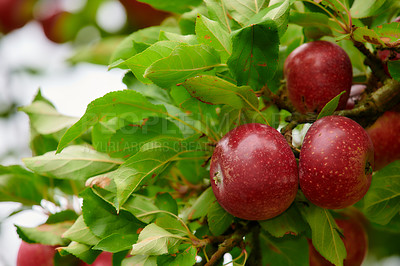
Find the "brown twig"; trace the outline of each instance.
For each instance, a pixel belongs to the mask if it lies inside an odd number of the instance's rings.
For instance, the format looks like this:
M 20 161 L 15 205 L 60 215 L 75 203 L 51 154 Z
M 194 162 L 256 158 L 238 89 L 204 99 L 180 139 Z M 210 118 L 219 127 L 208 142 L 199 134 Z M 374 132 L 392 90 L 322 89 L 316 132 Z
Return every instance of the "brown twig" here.
M 372 72 L 379 80 L 383 82 L 389 78 L 385 71 L 384 70 L 383 65 L 381 60 L 368 49 L 366 47 L 363 43 L 356 41 L 352 38 L 351 39 L 355 47 L 363 54 L 366 56 L 364 63 L 369 66 Z
M 239 229 L 238 229 L 231 235 L 222 242 L 219 246 L 217 251 L 212 255 L 210 259 L 205 265 L 206 266 L 210 266 L 214 265 L 222 258 L 224 254 L 228 252 L 237 246 L 241 246 L 243 243 L 243 238 L 246 233 L 248 233 L 248 229 L 247 227 L 243 227 Z

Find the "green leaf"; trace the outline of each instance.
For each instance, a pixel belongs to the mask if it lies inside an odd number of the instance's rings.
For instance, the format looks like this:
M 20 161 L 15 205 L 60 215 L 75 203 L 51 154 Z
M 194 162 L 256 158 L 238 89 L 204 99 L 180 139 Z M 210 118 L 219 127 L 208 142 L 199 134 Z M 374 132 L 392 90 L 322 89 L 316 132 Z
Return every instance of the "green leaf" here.
M 233 221 L 233 216 L 227 212 L 219 205 L 217 201 L 214 201 L 208 209 L 207 217 L 210 231 L 216 236 L 222 234 L 229 228 Z
M 152 179 L 162 172 L 169 163 L 177 159 L 179 155 L 188 152 L 185 148 L 186 144 L 190 144 L 178 138 L 168 137 L 149 142 L 142 146 L 140 151 L 130 158 L 116 171 L 112 175 L 117 187 L 117 193 L 118 207 L 123 205 L 132 193 L 140 187 L 143 183 L 149 179 Z
M 198 45 L 178 45 L 169 56 L 153 63 L 145 72 L 144 77 L 149 79 L 159 86 L 165 88 L 181 83 L 186 79 L 200 73 L 211 69 L 220 65 L 220 57 L 218 52 L 211 47 L 203 44 Z
M 157 266 L 157 258 L 156 256 L 140 255 L 134 255 L 136 256 L 132 256 L 123 260 L 122 265 L 123 266 L 128 266 L 132 265 L 139 266 Z
M 391 23 L 387 23 L 373 28 L 372 30 L 373 30 L 377 33 L 380 38 L 380 40 L 384 43 L 386 47 L 398 47 L 400 44 L 400 22 L 393 22 Z
M 252 90 L 247 86 L 238 87 L 235 85 L 215 76 L 202 75 L 196 77 L 190 78 L 181 84 L 183 85 L 192 96 L 205 103 L 212 104 L 226 104 L 231 106 L 237 109 L 246 108 L 258 109 L 258 102 L 257 98 Z
M 149 223 L 153 222 L 156 218 L 157 214 L 149 215 L 142 216 L 142 215 L 153 211 L 157 211 L 159 209 L 155 205 L 150 198 L 141 195 L 135 194 L 134 194 L 127 200 L 123 206 L 123 209 L 125 209 L 131 213 L 141 221 L 148 224 Z
M 84 180 L 92 176 L 109 171 L 124 161 L 110 158 L 107 154 L 103 154 L 85 146 L 77 146 L 75 145 L 67 147 L 62 153 L 57 154 L 53 151 L 40 156 L 22 159 L 26 166 L 26 167 L 39 174 L 54 178 L 76 180 Z
M 45 179 L 25 169 L 18 165 L 6 166 L 0 165 L 0 201 L 8 201 L 19 202 L 25 205 L 40 205 L 41 201 L 47 193 L 48 187 L 48 180 Z
M 106 251 L 108 252 L 115 253 L 126 250 L 130 250 L 132 246 L 138 239 L 138 235 L 134 234 L 133 235 L 125 234 L 112 234 L 105 238 L 104 238 L 96 244 L 92 249 Z
M 307 226 L 306 222 L 302 218 L 300 213 L 294 204 L 290 208 L 280 215 L 269 220 L 259 221 L 259 223 L 263 229 L 269 233 L 273 236 L 278 238 L 283 237 L 288 234 L 297 236 L 298 235 L 306 230 Z
M 302 237 L 294 238 L 281 238 L 279 239 L 268 237 L 264 234 L 261 234 L 260 236 L 262 252 L 263 265 L 282 265 L 301 266 L 305 266 L 309 265 L 309 249 L 308 244 L 306 238 Z
M 197 250 L 195 247 L 191 246 L 190 247 L 181 252 L 177 253 L 178 254 L 159 256 L 157 261 L 158 265 L 176 266 L 189 265 L 195 265 L 196 262 Z
M 400 161 L 397 161 L 390 164 L 373 175 L 370 188 L 364 198 L 364 205 L 363 212 L 369 220 L 375 223 L 383 225 L 388 224 L 395 215 L 399 213 L 400 209 Z
M 39 226 L 35 227 L 27 227 L 15 225 L 17 229 L 17 232 L 20 238 L 29 243 L 40 243 L 46 245 L 65 245 L 70 241 L 63 239 L 62 234 L 71 226 L 72 222 L 68 221 L 66 222 L 51 224 L 43 224 Z
M 161 41 L 152 45 L 142 52 L 135 55 L 125 61 L 125 65 L 129 67 L 134 74 L 138 80 L 144 83 L 153 83 L 148 79 L 143 77 L 144 74 L 147 68 L 156 61 L 163 58 L 169 56 L 176 46 L 182 43 L 175 41 Z
M 176 200 L 172 197 L 170 193 L 166 192 L 165 193 L 161 193 L 156 196 L 155 205 L 161 210 L 167 211 L 176 215 L 178 215 L 178 206 Z
M 156 219 L 155 224 L 164 229 L 175 235 L 185 236 L 189 235 L 187 230 L 177 218 L 169 214 L 168 214 L 161 216 Z
M 339 229 L 331 214 L 329 210 L 318 207 L 310 203 L 298 202 L 297 205 L 303 217 L 308 223 L 310 226 L 312 234 L 312 242 L 317 251 L 324 257 L 329 261 L 334 264 L 339 266 L 343 266 L 343 261 L 346 257 L 347 253 L 343 242 L 341 238 L 340 239 Z
M 46 224 L 54 224 L 67 221 L 75 221 L 78 217 L 77 213 L 73 210 L 69 209 L 52 214 L 51 213 L 46 221 Z
M 110 60 L 110 64 L 109 68 L 111 69 L 116 67 L 121 68 L 127 68 L 124 63 L 124 61 L 138 53 L 142 52 L 145 49 L 152 44 L 156 43 L 159 39 L 159 35 L 161 30 L 170 32 L 174 32 L 179 33 L 174 27 L 162 26 L 153 26 L 136 31 L 131 34 L 123 40 L 120 43 L 114 51 L 112 55 Z
M 134 244 L 132 248 L 131 255 L 160 255 L 164 254 L 169 253 L 169 250 L 173 248 L 181 242 L 182 238 L 181 236 L 174 235 L 153 223 L 144 228 L 139 235 L 137 244 Z
M 350 10 L 352 18 L 364 18 L 377 15 L 380 11 L 380 8 L 384 5 L 385 1 L 385 0 L 378 1 L 374 0 L 354 0 L 354 2 Z
M 136 154 L 145 143 L 160 138 L 169 136 L 182 137 L 180 130 L 176 125 L 176 124 L 166 119 L 158 117 L 151 117 L 146 122 L 139 124 L 128 123 L 119 121 L 100 122 L 93 127 L 92 134 L 92 139 L 94 147 L 98 150 L 110 154 L 111 157 L 128 158 Z
M 232 54 L 227 63 L 229 68 L 236 79 L 239 86 L 246 85 L 251 86 L 254 90 L 258 91 L 272 79 L 277 69 L 279 52 L 279 36 L 276 24 L 271 20 L 267 20 L 259 24 L 252 24 L 233 33 L 232 38 L 232 46 L 233 44 Z
M 98 250 L 92 250 L 90 246 L 80 243 L 74 242 L 72 242 L 66 247 L 59 248 L 61 255 L 64 255 L 71 254 L 83 261 L 89 264 L 92 264 L 95 260 L 97 256 L 102 252 Z
M 92 126 L 101 121 L 106 121 L 112 118 L 118 117 L 131 122 L 137 122 L 151 116 L 164 116 L 166 112 L 165 107 L 160 105 L 155 105 L 151 103 L 143 96 L 135 91 L 127 90 L 111 92 L 91 102 L 88 106 L 84 115 L 81 117 L 79 121 L 69 128 L 60 141 L 58 146 L 57 153 L 63 149 L 71 142 L 87 131 Z
M 196 22 L 196 32 L 197 38 L 199 42 L 210 46 L 214 48 L 218 51 L 221 57 L 221 61 L 225 62 L 231 54 L 232 50 L 230 41 L 229 34 L 218 22 L 211 20 L 204 16 L 198 15 Z
M 176 0 L 172 1 L 156 0 L 138 0 L 141 2 L 147 3 L 153 6 L 154 8 L 180 14 L 190 11 L 193 7 L 198 6 L 203 1 L 199 0 Z
M 186 219 L 193 220 L 205 217 L 207 215 L 209 206 L 216 201 L 216 199 L 213 192 L 211 187 L 209 187 L 198 197 L 190 209 L 189 208 L 186 214 L 185 212 L 184 219 Z
M 366 27 L 357 27 L 353 32 L 353 38 L 355 41 L 362 42 L 367 42 L 376 45 L 380 45 L 385 46 L 385 44 L 381 39 L 379 35 L 373 30 L 365 26 Z
M 289 22 L 303 27 L 308 28 L 319 29 L 319 31 L 324 33 L 328 35 L 332 34 L 332 31 L 329 25 L 329 17 L 326 15 L 322 13 L 310 12 L 301 12 L 293 10 L 291 10 L 289 18 Z
M 243 25 L 247 25 L 249 20 L 256 14 L 257 14 L 264 8 L 268 6 L 269 2 L 270 1 L 262 0 L 232 0 L 228 1 L 221 1 L 221 3 L 224 3 L 228 12 L 239 24 Z
M 388 69 L 390 74 L 395 80 L 400 81 L 400 61 L 388 61 Z
M 323 117 L 332 115 L 335 111 L 339 103 L 341 95 L 345 93 L 345 91 L 342 91 L 341 93 L 336 96 L 326 104 L 320 112 L 317 118 L 318 119 L 322 118 Z
M 207 8 L 208 14 L 211 19 L 215 21 L 228 32 L 230 33 L 231 31 L 230 20 L 228 12 L 226 12 L 225 6 L 223 1 L 219 0 L 204 0 L 205 3 Z
M 46 135 L 54 133 L 59 131 L 74 124 L 78 119 L 74 117 L 71 117 L 60 114 L 53 106 L 48 103 L 44 101 L 35 101 L 29 105 L 20 108 L 19 110 L 24 112 L 29 115 L 31 126 L 40 134 Z
M 199 44 L 197 40 L 197 39 L 196 35 L 192 34 L 182 35 L 183 34 L 172 33 L 170 32 L 160 31 L 160 35 L 159 37 L 160 41 L 174 41 L 183 43 L 191 45 L 194 45 Z
M 116 211 L 115 207 L 98 196 L 93 189 L 88 188 L 81 193 L 83 200 L 82 210 L 83 214 L 84 222 L 95 235 L 102 238 L 106 237 L 114 233 L 123 234 L 136 234 L 137 230 L 145 225 L 137 219 L 129 212 L 124 210 Z
M 92 233 L 89 228 L 85 223 L 82 215 L 80 215 L 75 222 L 68 230 L 64 232 L 63 237 L 64 238 L 69 239 L 72 241 L 77 242 L 91 246 L 96 244 L 101 240 L 97 236 Z
M 280 37 L 284 36 L 283 35 L 286 31 L 288 26 L 290 9 L 290 2 L 289 0 L 285 0 L 285 1 L 278 3 L 275 4 L 264 9 L 259 13 L 254 16 L 248 23 L 249 24 L 257 24 L 267 19 L 271 19 L 272 20 L 276 23 Z

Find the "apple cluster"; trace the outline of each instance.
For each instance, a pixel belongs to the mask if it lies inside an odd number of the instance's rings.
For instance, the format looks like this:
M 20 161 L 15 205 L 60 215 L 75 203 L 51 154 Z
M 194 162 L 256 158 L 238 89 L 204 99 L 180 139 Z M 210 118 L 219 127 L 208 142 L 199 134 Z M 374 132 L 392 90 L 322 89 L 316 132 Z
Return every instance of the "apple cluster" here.
M 289 145 L 279 131 L 267 125 L 254 123 L 241 125 L 227 133 L 218 143 L 211 159 L 210 172 L 211 184 L 216 198 L 222 207 L 234 216 L 249 220 L 261 220 L 273 218 L 286 210 L 293 203 L 299 187 L 308 200 L 319 207 L 330 209 L 341 209 L 353 205 L 365 195 L 369 188 L 374 167 L 374 153 L 373 142 L 365 129 L 353 120 L 342 116 L 331 115 L 319 119 L 312 124 L 304 139 L 298 164 Z M 317 41 L 301 45 L 292 52 L 285 61 L 284 69 L 289 97 L 298 111 L 303 113 L 320 111 L 330 100 L 343 91 L 349 91 L 352 85 L 352 65 L 345 51 L 339 45 L 326 41 Z M 338 108 L 345 109 L 350 93 L 346 92 L 340 98 Z

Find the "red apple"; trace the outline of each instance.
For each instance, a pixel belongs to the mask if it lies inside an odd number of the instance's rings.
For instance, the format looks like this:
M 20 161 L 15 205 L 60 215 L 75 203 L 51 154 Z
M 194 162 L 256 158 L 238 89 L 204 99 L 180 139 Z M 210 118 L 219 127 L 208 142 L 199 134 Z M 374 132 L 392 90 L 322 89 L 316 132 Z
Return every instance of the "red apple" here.
M 388 69 L 388 64 L 387 66 L 388 61 L 396 61 L 400 59 L 400 53 L 397 53 L 397 52 L 385 49 L 386 50 L 379 50 L 377 53 L 378 56 L 381 60 L 382 61 L 385 73 L 390 77 L 392 77 L 391 76 Z
M 379 170 L 387 165 L 392 162 L 400 159 L 400 140 L 399 136 L 400 128 L 400 112 L 396 111 L 387 111 L 380 117 L 377 120 L 374 124 L 366 129 L 373 143 L 375 151 L 375 166 L 374 170 Z
M 343 49 L 336 44 L 325 41 L 314 41 L 302 45 L 296 48 L 287 58 L 284 64 L 284 74 L 286 79 L 289 98 L 297 110 L 302 113 L 313 112 L 319 112 L 325 105 L 328 102 L 343 91 L 347 91 L 341 96 L 337 110 L 344 109 L 349 95 L 352 82 L 352 66 L 349 57 Z
M 126 10 L 127 14 L 127 18 L 130 25 L 134 29 L 139 29 L 152 26 L 158 25 L 167 17 L 171 15 L 170 13 L 153 8 L 151 5 L 134 0 L 119 0 Z
M 107 252 L 102 252 L 96 259 L 96 260 L 91 264 L 82 263 L 81 266 L 89 266 L 87 265 L 96 266 L 111 266 L 113 265 L 112 260 L 113 253 Z
M 339 209 L 347 207 L 359 201 L 366 193 L 370 186 L 374 161 L 374 153 L 372 141 L 365 130 L 356 122 L 348 118 L 340 116 L 326 116 L 316 121 L 310 128 L 305 136 L 301 150 L 299 164 L 299 175 L 300 187 L 306 198 L 316 205 L 324 208 L 333 209 Z
M 346 259 L 343 262 L 344 266 L 360 266 L 365 258 L 368 248 L 368 238 L 363 224 L 354 217 L 343 217 L 345 218 L 335 219 L 335 220 L 339 228 L 343 229 L 343 236 L 341 237 L 344 243 L 346 249 L 347 255 Z M 310 266 L 330 266 L 334 264 L 332 264 L 322 256 L 321 256 L 312 244 L 311 240 L 308 240 L 309 246 L 309 256 Z
M 218 143 L 212 156 L 210 168 L 210 178 L 213 191 L 218 202 L 226 211 L 239 218 L 250 220 L 262 220 L 274 217 L 285 211 L 292 204 L 298 189 L 298 170 L 294 154 L 284 138 L 277 130 L 268 125 L 254 123 L 242 125 L 228 132 Z
M 23 26 L 33 18 L 32 10 L 36 0 L 0 0 L 0 32 L 7 34 L 8 33 Z
M 54 257 L 56 250 L 54 246 L 51 246 L 39 244 L 30 244 L 26 242 L 22 241 L 19 250 L 17 257 L 17 266 L 54 266 Z

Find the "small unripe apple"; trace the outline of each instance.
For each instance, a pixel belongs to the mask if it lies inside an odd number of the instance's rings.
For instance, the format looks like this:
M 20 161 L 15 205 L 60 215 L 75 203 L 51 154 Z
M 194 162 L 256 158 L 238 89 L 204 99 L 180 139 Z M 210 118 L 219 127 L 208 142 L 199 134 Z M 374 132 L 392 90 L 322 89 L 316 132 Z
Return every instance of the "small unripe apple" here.
M 400 128 L 400 112 L 396 111 L 386 111 L 382 116 L 377 119 L 374 124 L 366 129 L 374 145 L 375 153 L 375 166 L 374 170 L 379 170 L 384 167 L 390 163 L 400 159 L 400 140 L 399 136 Z
M 344 266 L 360 266 L 364 260 L 368 249 L 368 239 L 366 231 L 363 224 L 354 217 L 344 217 L 335 220 L 339 228 L 343 230 L 343 234 L 342 239 L 346 249 L 347 255 L 346 259 L 343 262 Z M 317 251 L 310 240 L 308 240 L 309 246 L 309 256 L 310 266 L 331 266 L 334 264 L 331 263 L 322 256 Z
M 210 173 L 211 185 L 216 198 L 219 203 L 226 211 L 239 218 L 250 220 L 265 220 L 279 215 L 289 207 L 295 198 L 298 188 L 298 169 L 293 152 L 284 138 L 277 130 L 264 124 L 253 123 L 242 125 L 228 132 L 218 143 L 215 149 L 211 160 Z
M 347 207 L 359 201 L 366 193 L 370 186 L 374 163 L 374 154 L 373 143 L 365 130 L 356 122 L 348 118 L 340 116 L 326 116 L 316 121 L 310 128 L 305 136 L 301 150 L 299 164 L 299 175 L 300 187 L 306 198 L 316 205 L 324 208 L 333 209 L 339 209 Z
M 340 98 L 338 110 L 345 108 L 352 83 L 352 67 L 350 59 L 346 52 L 339 45 L 326 41 L 316 41 L 307 43 L 301 45 L 291 52 L 285 61 L 284 66 L 284 74 L 286 79 L 289 98 L 296 109 L 301 113 L 314 112 L 318 112 L 331 100 L 343 91 L 346 91 Z
M 71 18 L 72 14 L 70 12 L 58 10 L 49 14 L 45 14 L 39 21 L 42 27 L 44 33 L 47 38 L 52 41 L 56 43 L 64 43 L 73 39 L 75 34 L 71 30 L 71 25 L 69 22 Z
M 26 242 L 22 241 L 18 252 L 17 259 L 17 266 L 54 266 L 54 257 L 56 250 L 54 246 L 45 245 L 39 244 L 30 244 Z

